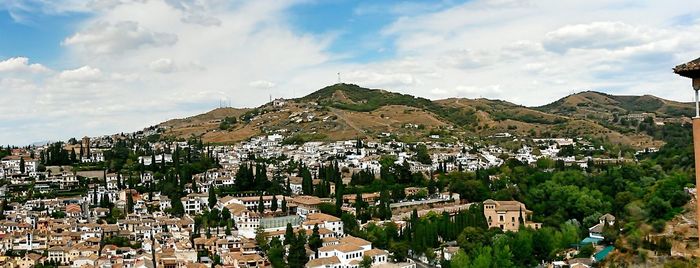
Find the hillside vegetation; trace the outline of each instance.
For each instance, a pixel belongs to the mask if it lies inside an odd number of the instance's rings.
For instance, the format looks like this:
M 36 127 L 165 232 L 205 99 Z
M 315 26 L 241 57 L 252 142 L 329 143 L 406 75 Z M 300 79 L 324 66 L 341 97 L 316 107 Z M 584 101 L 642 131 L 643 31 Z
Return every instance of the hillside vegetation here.
M 298 100 L 301 101 L 314 101 L 323 106 L 328 106 L 340 109 L 361 112 L 368 112 L 373 111 L 381 107 L 391 105 L 401 105 L 418 108 L 435 114 L 458 126 L 466 126 L 476 123 L 476 117 L 473 110 L 454 108 L 456 107 L 443 106 L 437 103 L 427 99 L 405 94 L 391 92 L 383 90 L 363 88 L 352 84 L 336 84 L 321 89 Z
M 672 101 L 659 98 L 651 95 L 635 96 L 618 96 L 592 91 L 587 91 L 581 93 L 570 95 L 554 102 L 540 107 L 534 107 L 538 110 L 549 113 L 571 116 L 590 116 L 594 117 L 602 115 L 612 116 L 614 114 L 623 115 L 635 113 L 652 113 L 662 117 L 690 117 L 694 115 L 692 104 Z
M 618 96 L 589 91 L 567 96 L 550 104 L 539 107 L 527 107 L 500 100 L 453 98 L 434 101 L 427 99 L 380 89 L 370 89 L 351 84 L 335 84 L 318 90 L 304 97 L 287 101 L 282 107 L 268 104 L 252 109 L 221 108 L 196 116 L 164 122 L 160 126 L 166 128 L 165 136 L 179 138 L 201 136 L 206 142 L 229 143 L 244 140 L 254 136 L 275 132 L 282 132 L 298 141 L 351 139 L 359 137 L 370 139 L 380 139 L 384 133 L 390 133 L 395 138 L 406 141 L 428 140 L 431 134 L 442 134 L 440 140 L 473 136 L 488 136 L 502 132 L 531 137 L 586 137 L 637 148 L 659 147 L 663 144 L 661 134 L 655 126 L 666 121 L 680 122 L 687 121 L 693 110 L 692 105 L 663 99 L 652 96 Z M 223 121 L 226 127 L 220 127 Z

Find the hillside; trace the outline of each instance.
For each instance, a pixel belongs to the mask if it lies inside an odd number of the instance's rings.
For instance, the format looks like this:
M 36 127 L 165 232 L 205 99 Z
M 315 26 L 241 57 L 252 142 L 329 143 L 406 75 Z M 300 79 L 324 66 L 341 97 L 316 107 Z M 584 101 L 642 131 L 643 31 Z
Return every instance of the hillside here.
M 197 136 L 202 135 L 210 131 L 210 130 L 218 128 L 221 120 L 227 117 L 233 117 L 237 118 L 249 110 L 247 109 L 225 108 L 217 108 L 209 112 L 181 119 L 172 119 L 158 125 L 158 126 L 166 129 L 166 135 L 178 137 L 189 137 L 193 135 Z
M 545 106 L 537 107 L 527 107 L 499 100 L 454 98 L 432 101 L 428 99 L 377 89 L 371 89 L 349 84 L 335 84 L 316 91 L 304 97 L 285 101 L 276 105 L 269 103 L 254 109 L 221 108 L 188 118 L 170 120 L 159 125 L 166 128 L 165 136 L 185 138 L 192 135 L 201 136 L 206 142 L 227 143 L 236 142 L 267 133 L 281 133 L 294 137 L 294 141 L 353 139 L 359 137 L 370 139 L 380 139 L 384 133 L 391 133 L 393 137 L 407 142 L 427 139 L 432 134 L 438 134 L 443 138 L 474 136 L 487 136 L 502 132 L 507 132 L 534 137 L 581 136 L 595 137 L 617 144 L 624 144 L 639 148 L 659 146 L 663 144 L 649 132 L 641 131 L 641 123 L 619 118 L 639 113 L 654 113 L 658 119 L 671 118 L 676 121 L 692 111 L 691 105 L 662 99 L 652 96 L 618 96 L 595 92 L 585 92 L 568 96 Z M 235 122 L 222 128 L 221 120 L 235 118 Z
M 313 101 L 322 106 L 338 108 L 339 109 L 360 112 L 368 112 L 373 111 L 385 106 L 394 105 L 400 105 L 412 107 L 432 113 L 441 118 L 457 126 L 465 126 L 476 123 L 476 118 L 473 110 L 461 109 L 457 107 L 445 106 L 431 100 L 423 98 L 405 94 L 390 92 L 385 90 L 364 88 L 351 84 L 336 84 L 321 89 L 302 98 L 297 101 L 306 102 Z
M 671 117 L 690 117 L 694 115 L 694 109 L 691 103 L 684 103 L 667 100 L 650 95 L 634 96 L 618 96 L 592 91 L 587 91 L 581 93 L 570 95 L 552 103 L 539 107 L 535 107 L 537 110 L 550 113 L 575 117 L 580 117 L 596 119 L 612 117 L 614 114 L 623 115 L 639 113 L 653 113 L 657 116 L 666 118 Z

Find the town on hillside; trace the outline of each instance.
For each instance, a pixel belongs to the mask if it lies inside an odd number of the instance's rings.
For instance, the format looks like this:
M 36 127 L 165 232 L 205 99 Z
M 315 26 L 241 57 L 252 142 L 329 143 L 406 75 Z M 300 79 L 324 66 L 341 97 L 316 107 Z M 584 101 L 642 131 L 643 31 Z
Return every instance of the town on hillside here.
M 2 213 L 0 224 L 1 267 L 261 267 L 364 268 L 465 267 L 460 263 L 482 261 L 491 263 L 489 267 L 593 267 L 612 259 L 629 258 L 630 250 L 648 250 L 647 258 L 691 257 L 698 244 L 685 239 L 663 234 L 665 227 L 697 193 L 687 188 L 687 175 L 665 173 L 660 166 L 685 164 L 663 162 L 654 157 L 667 151 L 649 147 L 630 157 L 608 152 L 604 147 L 581 137 L 531 138 L 503 132 L 478 140 L 450 142 L 431 140 L 410 143 L 389 139 L 293 142 L 282 133 L 270 133 L 230 145 L 206 144 L 199 138 L 175 139 L 157 135 L 164 130 L 148 128 L 140 132 L 68 140 L 39 146 L 0 148 Z M 641 187 L 657 188 L 649 197 Z M 645 220 L 659 215 L 663 220 Z

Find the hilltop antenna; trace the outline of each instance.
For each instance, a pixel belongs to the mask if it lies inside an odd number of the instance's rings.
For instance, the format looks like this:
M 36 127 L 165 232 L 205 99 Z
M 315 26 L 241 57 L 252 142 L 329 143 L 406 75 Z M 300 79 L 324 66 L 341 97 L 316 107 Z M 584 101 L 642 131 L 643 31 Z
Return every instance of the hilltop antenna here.
M 342 83 L 341 82 L 341 73 L 339 72 L 337 73 L 338 79 L 338 84 Z

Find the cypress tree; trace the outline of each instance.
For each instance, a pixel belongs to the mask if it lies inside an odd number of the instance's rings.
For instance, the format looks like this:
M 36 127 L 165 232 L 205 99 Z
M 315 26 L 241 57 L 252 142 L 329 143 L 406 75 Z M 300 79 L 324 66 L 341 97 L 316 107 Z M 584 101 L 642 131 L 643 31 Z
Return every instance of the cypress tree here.
M 161 159 L 162 160 L 161 162 L 162 166 L 162 170 L 166 170 L 166 166 L 165 151 L 163 151 Z
M 134 203 L 131 190 L 130 188 L 127 192 L 127 213 L 133 213 L 134 209 Z
M 288 177 L 286 181 L 286 185 L 285 190 L 287 195 L 291 195 L 292 193 L 290 182 L 290 178 Z
M 276 210 L 277 212 L 278 206 L 278 201 L 275 194 L 274 196 L 273 194 L 273 197 L 271 203 L 271 211 L 275 212 Z
M 365 218 L 364 214 L 363 209 L 364 202 L 362 198 L 362 195 L 359 191 L 357 194 L 356 192 L 355 203 L 355 213 L 357 217 L 357 219 L 361 221 L 363 223 L 365 222 Z
M 264 214 L 264 208 L 265 210 L 263 196 L 261 193 L 258 204 L 258 212 L 262 214 L 263 212 Z
M 97 190 L 97 186 L 96 184 L 93 188 L 93 197 L 92 201 L 93 205 L 97 206 L 98 204 Z
M 292 244 L 295 240 L 295 236 L 293 232 L 293 227 L 292 229 L 291 223 L 287 223 L 286 229 L 284 237 L 285 238 L 283 242 L 284 242 L 284 245 L 288 245 Z
M 24 174 L 26 170 L 24 158 L 22 157 L 20 157 L 19 167 L 20 169 L 20 173 Z
M 343 198 L 344 190 L 344 186 L 343 182 L 340 179 L 336 181 L 335 186 L 335 204 L 337 216 L 340 216 L 342 213 Z
M 225 235 L 230 236 L 232 234 L 231 229 L 231 223 L 229 222 L 226 223 Z
M 519 217 L 518 219 L 520 226 L 524 227 L 524 219 L 522 210 L 522 206 L 520 206 L 519 211 Z
M 318 224 L 315 224 L 313 229 L 312 234 L 309 238 L 308 244 L 309 244 L 310 249 L 314 251 L 315 253 L 315 257 L 318 258 L 318 249 L 322 246 L 323 242 L 320 236 Z
M 306 254 L 305 243 L 306 245 L 307 240 L 304 232 L 298 232 L 298 235 L 290 245 L 288 260 L 289 266 L 291 268 L 303 268 L 308 261 L 308 257 Z
M 217 196 L 216 198 L 215 188 L 212 186 L 211 186 L 208 192 L 208 205 L 211 211 L 211 209 L 213 209 L 217 202 Z M 194 180 L 192 183 L 195 184 Z
M 282 213 L 283 211 L 284 215 L 287 215 L 288 213 L 288 211 L 286 199 L 284 196 L 281 204 Z
M 304 195 L 312 195 L 314 191 L 313 190 L 313 181 L 310 173 L 306 167 L 303 167 L 301 172 L 302 178 L 302 190 Z

